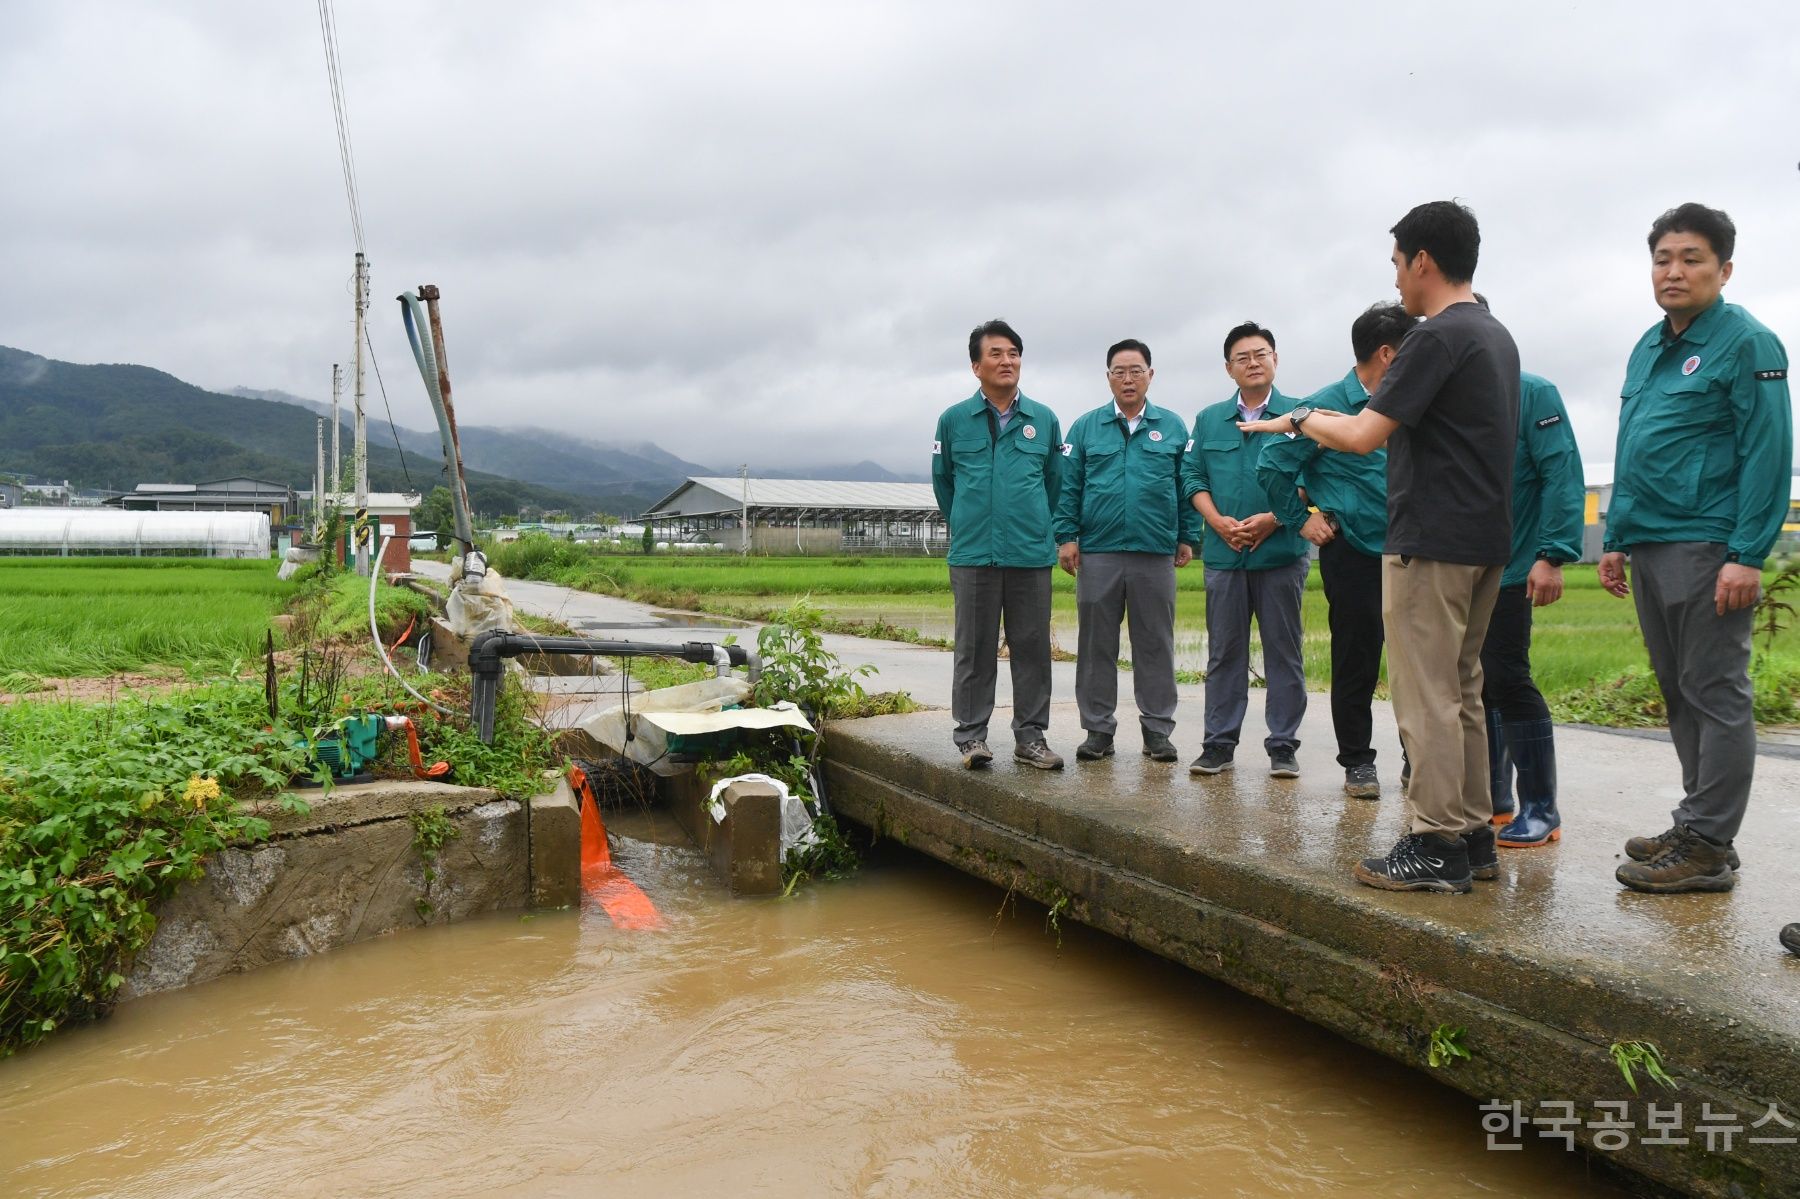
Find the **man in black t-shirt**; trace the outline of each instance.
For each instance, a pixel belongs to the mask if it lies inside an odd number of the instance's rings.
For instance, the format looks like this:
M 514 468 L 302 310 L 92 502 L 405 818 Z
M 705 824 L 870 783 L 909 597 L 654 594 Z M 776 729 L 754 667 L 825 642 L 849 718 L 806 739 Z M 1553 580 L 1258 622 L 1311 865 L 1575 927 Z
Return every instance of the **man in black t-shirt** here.
M 1384 857 L 1365 859 L 1354 869 L 1357 880 L 1379 889 L 1468 892 L 1474 878 L 1498 877 L 1490 798 L 1480 652 L 1511 546 L 1510 506 L 1520 388 L 1518 351 L 1508 331 L 1476 301 L 1471 286 L 1480 244 L 1475 215 L 1451 200 L 1418 205 L 1394 227 L 1396 284 L 1407 313 L 1427 318 L 1408 333 L 1371 402 L 1356 416 L 1297 408 L 1284 418 L 1241 425 L 1245 430 L 1273 431 L 1284 425 L 1332 449 L 1365 454 L 1387 444 L 1389 528 L 1383 564 L 1383 613 L 1388 637 L 1389 679 L 1401 739 L 1413 765 L 1410 831 Z

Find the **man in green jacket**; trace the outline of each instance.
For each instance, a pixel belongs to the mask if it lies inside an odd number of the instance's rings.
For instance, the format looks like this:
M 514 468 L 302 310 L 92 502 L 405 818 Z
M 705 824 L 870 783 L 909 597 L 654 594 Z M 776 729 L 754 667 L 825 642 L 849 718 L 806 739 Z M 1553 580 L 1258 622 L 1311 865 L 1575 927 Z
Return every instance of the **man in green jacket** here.
M 993 760 L 986 743 L 995 696 L 999 634 L 1003 622 L 1010 654 L 1016 762 L 1041 769 L 1060 769 L 1064 762 L 1046 744 L 1051 688 L 1051 568 L 1057 556 L 1050 525 L 1059 488 L 1062 438 L 1056 415 L 1018 390 L 1023 340 L 1006 322 L 994 320 L 977 327 L 969 338 L 970 365 L 980 385 L 973 396 L 947 409 L 938 420 L 932 454 L 932 478 L 939 508 L 948 522 L 951 544 L 948 556 L 955 613 L 952 707 L 954 739 L 966 768 L 981 768 Z
M 1175 570 L 1187 564 L 1200 537 L 1198 517 L 1182 495 L 1181 469 L 1186 441 L 1186 423 L 1174 412 L 1148 404 L 1153 372 L 1149 346 L 1127 338 L 1107 351 L 1107 379 L 1114 399 L 1076 419 L 1062 448 L 1062 482 L 1054 529 L 1060 566 L 1075 578 L 1079 621 L 1076 696 L 1087 738 L 1075 753 L 1078 760 L 1096 760 L 1114 754 L 1120 620 L 1129 619 L 1134 691 L 1145 756 L 1172 763 L 1179 757 L 1171 741 L 1177 700 L 1174 658 Z
M 1634 593 L 1641 631 L 1665 701 L 1685 792 L 1670 829 L 1656 836 L 1631 838 L 1624 847 L 1630 859 L 1615 872 L 1623 885 L 1646 892 L 1727 891 L 1735 884 L 1735 838 L 1746 810 L 1757 748 L 1750 663 L 1753 620 L 1764 562 L 1779 534 L 1789 501 L 1793 433 L 1785 348 L 1775 335 L 1743 309 L 1723 301 L 1722 288 L 1731 276 L 1736 229 L 1726 213 L 1690 202 L 1661 214 L 1649 233 L 1654 297 L 1666 316 L 1641 337 L 1627 361 L 1600 580 L 1616 597 Z
M 1203 753 L 1189 766 L 1192 774 L 1213 775 L 1231 768 L 1248 702 L 1249 628 L 1254 616 L 1262 642 L 1267 695 L 1264 704 L 1271 777 L 1298 777 L 1298 730 L 1307 702 L 1302 654 L 1301 604 L 1309 560 L 1297 527 L 1287 527 L 1269 508 L 1269 499 L 1255 476 L 1260 448 L 1279 433 L 1243 433 L 1236 422 L 1284 415 L 1292 406 L 1274 387 L 1277 364 L 1274 333 L 1252 321 L 1233 327 L 1224 340 L 1225 370 L 1238 386 L 1232 398 L 1208 407 L 1197 416 L 1184 458 L 1183 493 L 1206 523 L 1202 546 L 1208 645 Z
M 1553 726 L 1549 709 L 1531 674 L 1530 646 L 1533 609 L 1557 602 L 1563 592 L 1562 566 L 1579 558 L 1586 493 L 1578 446 L 1559 390 L 1543 377 L 1521 372 L 1520 411 L 1512 490 L 1512 553 L 1504 571 L 1481 653 L 1494 824 L 1503 825 L 1496 838 L 1500 848 L 1542 847 L 1560 838 Z M 1517 773 L 1517 800 L 1514 804 L 1512 774 Z
M 1372 740 L 1372 699 L 1379 679 L 1384 639 L 1382 608 L 1382 557 L 1387 531 L 1387 454 L 1384 447 L 1365 455 L 1336 452 L 1298 435 L 1267 438 L 1257 460 L 1257 477 L 1278 520 L 1317 546 L 1331 639 L 1331 711 L 1338 748 L 1337 762 L 1345 769 L 1344 793 L 1354 798 L 1379 799 L 1381 792 Z M 1350 329 L 1355 366 L 1344 378 L 1301 402 L 1307 407 L 1355 415 L 1366 406 L 1414 321 L 1398 303 L 1377 303 L 1358 316 Z M 1308 501 L 1319 510 L 1309 516 Z

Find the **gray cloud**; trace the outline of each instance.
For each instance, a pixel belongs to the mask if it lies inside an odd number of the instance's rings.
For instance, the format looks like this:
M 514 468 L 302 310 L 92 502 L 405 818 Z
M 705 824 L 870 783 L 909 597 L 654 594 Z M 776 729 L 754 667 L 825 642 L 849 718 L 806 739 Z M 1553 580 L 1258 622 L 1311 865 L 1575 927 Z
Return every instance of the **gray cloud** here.
M 565 424 L 584 436 L 655 441 L 701 461 L 778 465 L 869 457 L 896 469 L 921 470 L 935 411 L 973 389 L 961 352 L 970 325 L 1003 314 L 1025 333 L 1027 390 L 1069 418 L 1104 399 L 1099 355 L 1118 336 L 1139 335 L 1157 350 L 1157 400 L 1186 413 L 1229 393 L 1217 351 L 1225 327 L 1251 316 L 1278 330 L 1284 391 L 1321 387 L 1347 369 L 1349 318 L 1392 292 L 1386 228 L 1414 202 L 1456 195 L 1483 219 L 1482 287 L 1518 337 L 1528 365 L 1562 385 L 1589 461 L 1608 461 L 1623 355 L 1653 319 L 1642 234 L 1660 209 L 1691 197 L 1728 208 L 1740 224 L 1739 266 L 1727 293 L 1791 340 L 1800 332 L 1795 147 L 1784 140 L 1800 103 L 1800 16 L 1783 3 L 1736 4 L 1700 33 L 1691 5 L 1527 4 L 1475 14 L 1448 5 L 1396 4 L 1377 11 L 1290 3 L 1221 14 L 1204 6 L 1032 4 L 487 6 L 416 3 L 341 7 L 338 17 L 374 284 L 373 333 L 399 420 L 429 425 L 391 296 L 422 281 L 441 284 L 460 417 L 478 423 Z M 349 236 L 317 27 L 310 6 L 118 3 L 11 7 L 0 55 L 1 153 L 12 183 L 0 193 L 0 341 L 72 361 L 140 361 L 215 388 L 241 383 L 320 396 L 349 351 Z

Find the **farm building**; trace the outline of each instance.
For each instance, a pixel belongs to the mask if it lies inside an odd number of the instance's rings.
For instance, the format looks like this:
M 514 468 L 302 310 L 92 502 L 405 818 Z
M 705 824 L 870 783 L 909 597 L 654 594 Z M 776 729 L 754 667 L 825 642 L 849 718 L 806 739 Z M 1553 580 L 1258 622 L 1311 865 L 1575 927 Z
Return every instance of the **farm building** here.
M 389 574 L 410 572 L 410 551 L 414 511 L 421 502 L 421 495 L 409 492 L 371 492 L 367 493 L 366 505 L 372 528 L 371 554 L 379 546 L 382 538 L 392 538 L 383 561 L 384 570 Z M 354 494 L 346 492 L 324 497 L 326 503 L 344 514 L 347 522 L 352 518 L 356 507 Z M 338 549 L 339 560 L 347 563 L 354 560 L 355 548 L 348 529 Z M 313 505 L 313 492 L 300 490 L 294 496 L 310 511 Z
M 269 515 L 241 512 L 166 512 L 124 511 L 102 508 L 23 508 L 0 510 L 0 556 L 87 556 L 266 558 L 271 552 Z
M 283 483 L 244 477 L 235 477 L 196 484 L 172 483 L 140 483 L 135 490 L 120 497 L 116 502 L 120 507 L 130 510 L 173 511 L 217 511 L 262 512 L 276 527 L 286 524 L 295 512 L 295 494 L 292 488 Z
M 674 544 L 689 542 L 719 542 L 729 548 L 764 553 L 944 554 L 949 534 L 930 484 L 799 480 L 727 477 L 691 477 L 638 518 L 655 529 L 656 538 Z

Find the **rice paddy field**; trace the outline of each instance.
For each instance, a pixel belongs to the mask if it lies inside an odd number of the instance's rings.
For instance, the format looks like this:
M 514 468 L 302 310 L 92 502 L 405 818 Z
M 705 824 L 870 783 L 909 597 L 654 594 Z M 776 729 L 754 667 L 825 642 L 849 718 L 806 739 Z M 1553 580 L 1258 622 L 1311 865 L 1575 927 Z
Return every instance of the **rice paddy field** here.
M 941 559 L 635 555 L 599 552 L 546 538 L 529 538 L 495 549 L 494 564 L 511 577 L 538 578 L 676 608 L 749 616 L 768 615 L 804 595 L 847 628 L 871 625 L 888 634 L 909 630 L 927 638 L 948 639 L 953 626 L 947 567 Z M 1562 718 L 1607 723 L 1660 723 L 1655 696 L 1632 602 L 1602 592 L 1592 565 L 1567 566 L 1563 600 L 1534 614 L 1533 673 Z M 1769 642 L 1757 638 L 1759 713 L 1772 723 L 1800 720 L 1800 621 L 1792 621 Z M 1203 569 L 1197 562 L 1178 572 L 1177 629 L 1178 668 L 1198 674 L 1205 666 Z M 1329 638 L 1325 603 L 1316 563 L 1308 578 L 1304 606 L 1308 685 L 1321 691 L 1329 686 Z M 1058 646 L 1072 651 L 1077 641 L 1074 579 L 1053 571 L 1053 629 Z M 1652 710 L 1608 712 L 1615 703 Z
M 167 667 L 194 676 L 217 672 L 260 653 L 271 616 L 278 612 L 293 587 L 276 579 L 277 564 L 273 560 L 0 558 L 0 691 L 32 677 L 95 677 Z

